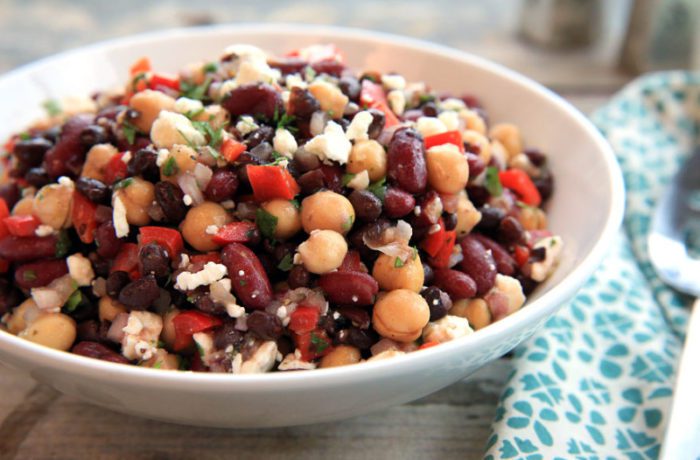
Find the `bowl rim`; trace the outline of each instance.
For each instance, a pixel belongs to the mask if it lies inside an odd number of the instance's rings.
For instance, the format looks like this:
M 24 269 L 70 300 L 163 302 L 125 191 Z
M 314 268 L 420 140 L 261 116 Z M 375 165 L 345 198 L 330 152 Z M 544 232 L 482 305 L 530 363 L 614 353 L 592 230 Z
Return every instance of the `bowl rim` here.
M 587 117 L 560 96 L 533 80 L 488 59 L 442 45 L 418 39 L 364 29 L 333 26 L 292 23 L 236 23 L 162 30 L 102 41 L 46 57 L 12 70 L 0 76 L 0 89 L 3 83 L 64 59 L 103 50 L 115 50 L 156 41 L 215 35 L 225 33 L 285 34 L 315 36 L 327 36 L 362 41 L 372 41 L 428 53 L 469 64 L 473 66 L 504 77 L 523 89 L 537 94 L 557 107 L 562 113 L 583 128 L 601 154 L 608 171 L 612 191 L 610 207 L 600 237 L 588 254 L 579 261 L 570 274 L 525 308 L 471 335 L 420 351 L 389 359 L 363 363 L 359 366 L 346 366 L 299 372 L 281 372 L 253 374 L 201 373 L 186 371 L 169 372 L 132 365 L 121 365 L 56 350 L 30 342 L 0 329 L 0 348 L 14 354 L 18 352 L 33 356 L 32 360 L 49 360 L 51 368 L 70 369 L 71 373 L 98 375 L 105 379 L 121 378 L 134 380 L 134 384 L 156 387 L 166 385 L 174 388 L 189 389 L 206 387 L 210 390 L 229 391 L 233 390 L 246 391 L 274 390 L 278 388 L 295 389 L 318 387 L 347 380 L 371 380 L 377 376 L 390 374 L 399 375 L 415 366 L 427 365 L 473 342 L 492 342 L 511 335 L 521 323 L 536 323 L 559 309 L 565 301 L 557 300 L 574 294 L 593 273 L 600 263 L 622 222 L 625 194 L 621 171 L 611 147 Z

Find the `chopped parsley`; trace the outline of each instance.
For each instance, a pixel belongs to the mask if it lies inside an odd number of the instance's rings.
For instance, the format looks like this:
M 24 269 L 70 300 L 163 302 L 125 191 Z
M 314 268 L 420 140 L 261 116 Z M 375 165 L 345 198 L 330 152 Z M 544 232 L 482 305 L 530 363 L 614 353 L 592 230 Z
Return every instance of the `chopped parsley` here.
M 238 282 L 241 287 L 245 287 L 247 284 L 247 282 L 245 280 L 241 279 Z
M 279 165 L 284 161 L 289 161 L 289 158 L 276 151 L 273 151 L 272 154 L 273 161 L 269 163 L 266 164 L 270 166 L 275 166 Z
M 347 186 L 356 176 L 356 174 L 349 173 L 345 173 L 342 177 L 342 184 L 343 186 Z
M 424 93 L 426 94 L 421 94 L 419 97 L 419 103 L 422 105 L 431 102 L 435 101 L 435 95 L 428 93 Z
M 383 177 L 382 179 L 369 185 L 367 189 L 383 202 L 384 200 L 387 188 L 385 184 L 386 184 L 386 177 Z
M 186 111 L 184 115 L 191 120 L 195 118 L 196 118 L 203 113 L 204 113 L 205 109 L 202 106 L 202 108 L 195 110 Z
M 124 120 L 122 123 L 122 131 L 126 140 L 129 144 L 133 144 L 137 133 L 139 132 L 138 128 L 132 124 L 128 121 Z
M 396 268 L 400 268 L 404 266 L 405 264 L 405 263 L 400 257 L 396 257 L 394 261 L 394 267 Z
M 485 186 L 490 195 L 494 197 L 498 197 L 502 195 L 503 189 L 499 177 L 499 171 L 497 167 L 491 166 L 486 169 L 486 173 Z
M 209 73 L 216 72 L 218 69 L 218 64 L 215 62 L 209 62 L 203 66 L 203 70 L 205 73 Z
M 145 72 L 140 72 L 132 78 L 131 84 L 131 88 L 134 93 L 139 91 L 139 82 L 144 81 L 144 83 L 147 78 L 147 73 Z
M 176 161 L 174 157 L 169 157 L 166 161 L 163 166 L 163 173 L 166 177 L 170 177 L 178 173 L 179 171 Z
M 310 66 L 306 66 L 303 71 L 304 71 L 304 77 L 307 82 L 312 80 L 317 76 L 317 72 Z
M 82 295 L 80 290 L 75 290 L 68 299 L 65 305 L 66 310 L 70 312 L 71 312 L 75 311 L 79 304 L 81 303 L 82 299 Z
M 223 130 L 219 129 L 217 130 L 213 128 L 209 122 L 203 121 L 191 121 L 194 128 L 205 136 L 208 140 L 208 145 L 213 148 L 218 148 L 223 141 Z
M 129 186 L 133 183 L 133 178 L 127 178 L 117 182 L 113 187 L 115 190 L 125 188 Z
M 183 80 L 180 81 L 180 89 L 182 96 L 190 99 L 201 100 L 205 98 L 207 91 L 212 81 L 212 77 L 209 75 L 201 85 L 197 85 Z
M 280 116 L 276 108 L 275 115 L 273 121 L 276 125 L 276 129 L 285 129 L 295 134 L 298 130 L 295 126 L 291 126 L 296 120 L 295 116 L 285 113 Z
M 317 354 L 323 353 L 327 349 L 329 345 L 328 341 L 322 336 L 320 336 L 314 333 L 311 333 L 310 339 L 313 348 Z
M 33 137 L 27 132 L 23 132 L 19 134 L 19 139 L 23 141 L 29 140 Z
M 69 250 L 71 245 L 70 239 L 65 231 L 61 231 L 58 235 L 56 243 L 56 249 L 55 254 L 56 258 L 61 258 L 65 257 Z
M 293 267 L 293 257 L 291 253 L 287 253 L 284 257 L 280 262 L 277 267 L 279 269 L 286 272 L 290 271 Z
M 297 200 L 299 199 L 294 199 L 289 201 L 294 205 L 296 209 L 300 209 L 301 206 L 299 201 Z
M 45 110 L 50 117 L 56 116 L 62 113 L 63 110 L 59 101 L 55 99 L 50 99 L 45 101 L 42 105 Z
M 163 363 L 162 361 L 157 361 L 153 366 L 152 368 L 156 369 L 160 369 L 162 367 Z
M 354 216 L 349 216 L 347 220 L 342 224 L 342 229 L 343 231 L 347 231 L 351 229 L 353 225 L 354 221 Z
M 34 270 L 28 269 L 30 270 L 25 270 L 22 276 L 23 276 L 24 281 L 28 282 L 35 281 L 37 278 L 36 272 Z
M 270 239 L 274 239 L 274 233 L 278 222 L 278 218 L 261 208 L 258 208 L 256 212 L 256 223 L 262 235 Z

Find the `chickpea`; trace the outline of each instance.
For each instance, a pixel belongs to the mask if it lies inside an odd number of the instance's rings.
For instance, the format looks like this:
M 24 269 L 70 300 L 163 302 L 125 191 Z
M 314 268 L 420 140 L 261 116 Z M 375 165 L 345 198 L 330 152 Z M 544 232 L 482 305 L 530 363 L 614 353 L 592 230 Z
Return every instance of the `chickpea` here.
M 418 292 L 422 289 L 424 281 L 424 273 L 422 264 L 418 255 L 408 260 L 402 266 L 397 261 L 397 257 L 381 254 L 376 261 L 373 268 L 372 275 L 377 281 L 382 290 L 390 290 L 403 289 Z
M 491 138 L 500 142 L 505 148 L 509 158 L 510 158 L 522 152 L 523 148 L 522 140 L 519 128 L 513 124 L 507 123 L 501 123 L 493 126 L 490 131 L 489 134 Z
M 191 147 L 183 145 L 177 144 L 170 149 L 170 154 L 163 164 L 161 166 L 161 180 L 177 184 L 177 179 L 179 174 L 193 171 L 196 167 L 198 155 Z
M 220 227 L 230 222 L 231 218 L 225 208 L 218 204 L 208 201 L 190 209 L 180 227 L 184 238 L 190 245 L 199 251 L 211 251 L 219 248 L 219 245 L 212 240 L 212 235 L 206 232 L 207 227 L 211 225 Z
M 430 312 L 427 302 L 416 292 L 405 289 L 397 289 L 380 296 L 374 307 L 372 323 L 375 331 L 383 337 L 402 342 L 412 342 L 421 336 L 423 329 L 429 321 Z
M 52 348 L 65 351 L 69 350 L 75 341 L 77 334 L 77 329 L 75 321 L 70 317 L 61 313 L 48 313 L 40 316 L 19 335 L 27 340 Z
M 457 213 L 456 211 L 457 219 L 457 225 L 455 229 L 459 237 L 467 234 L 480 222 L 482 216 L 480 211 L 478 211 L 468 197 L 466 191 L 462 190 L 458 196 Z
M 117 189 L 114 193 L 114 198 L 118 197 L 122 202 L 126 210 L 126 218 L 129 224 L 140 226 L 147 225 L 150 221 L 150 216 L 148 212 L 154 200 L 155 194 L 155 189 L 152 183 L 138 177 L 129 178 L 130 182 L 125 187 Z
M 546 215 L 542 209 L 535 207 L 528 207 L 521 208 L 518 218 L 524 229 L 529 231 L 534 230 L 542 230 L 547 228 L 548 224 Z
M 331 191 L 320 191 L 309 196 L 302 201 L 301 208 L 301 222 L 304 229 L 308 234 L 315 230 L 332 230 L 341 234 L 345 234 L 351 229 L 355 219 L 355 212 L 352 205 L 348 199 L 342 195 Z
M 483 160 L 485 164 L 489 165 L 491 158 L 491 145 L 488 139 L 482 134 L 476 131 L 470 130 L 466 130 L 462 132 L 462 140 L 467 143 L 479 147 L 479 157 Z
M 448 313 L 450 315 L 466 318 L 473 329 L 478 330 L 492 323 L 492 318 L 491 312 L 487 302 L 483 299 L 478 298 L 474 299 L 460 299 L 454 302 L 453 306 Z
M 126 313 L 127 311 L 126 307 L 117 301 L 105 295 L 99 299 L 98 306 L 98 314 L 100 321 L 108 321 L 112 322 L 120 313 Z
M 377 181 L 386 176 L 387 170 L 387 159 L 386 152 L 381 144 L 374 140 L 365 140 L 361 141 L 357 141 L 352 148 L 346 168 L 348 173 L 357 174 L 366 169 L 372 182 Z
M 177 356 L 169 353 L 165 350 L 159 348 L 150 359 L 140 363 L 140 366 L 144 367 L 160 369 L 165 370 L 179 370 L 179 360 Z
M 163 328 L 161 332 L 160 338 L 165 344 L 167 348 L 172 350 L 172 348 L 175 342 L 176 334 L 174 325 L 173 320 L 180 312 L 180 310 L 173 308 L 163 315 Z
M 38 307 L 34 300 L 30 298 L 28 298 L 13 310 L 7 322 L 7 327 L 9 332 L 16 335 L 26 329 L 30 323 L 43 313 Z
M 105 169 L 110 161 L 119 151 L 112 144 L 96 144 L 88 151 L 86 159 L 80 176 L 94 179 L 101 181 L 105 181 Z
M 454 145 L 448 144 L 433 147 L 429 149 L 426 156 L 426 160 L 428 175 L 428 182 L 437 192 L 447 194 L 455 194 L 464 189 L 467 184 L 469 177 L 469 167 L 466 157 Z
M 15 205 L 12 210 L 13 215 L 33 215 L 34 200 L 34 196 L 26 196 L 18 201 Z
M 160 91 L 147 89 L 133 95 L 129 103 L 131 108 L 139 112 L 139 116 L 131 121 L 141 131 L 145 133 L 149 133 L 153 123 L 158 116 L 161 110 L 173 111 L 175 104 L 175 99 Z
M 361 360 L 360 350 L 355 347 L 344 345 L 340 345 L 336 347 L 329 353 L 323 357 L 320 363 L 320 367 L 323 368 L 334 367 L 355 364 Z
M 486 125 L 484 119 L 476 112 L 472 110 L 468 109 L 462 109 L 459 113 L 460 118 L 464 121 L 466 129 L 474 131 L 486 136 Z
M 337 119 L 342 118 L 345 109 L 350 99 L 336 86 L 322 80 L 318 80 L 309 85 L 308 88 L 309 92 L 318 100 L 322 110 L 329 113 L 332 118 Z
M 321 274 L 326 273 L 336 269 L 340 266 L 348 251 L 347 243 L 344 237 L 337 232 L 330 230 L 318 230 L 312 232 L 308 239 L 298 246 L 298 251 L 303 265 L 310 273 Z
M 298 233 L 301 228 L 301 222 L 300 213 L 296 206 L 291 201 L 280 199 L 275 199 L 262 204 L 262 208 L 267 212 L 277 218 L 277 223 L 274 232 L 274 238 L 281 240 L 286 240 Z
M 32 214 L 38 218 L 43 224 L 48 225 L 57 230 L 70 227 L 72 223 L 70 210 L 73 198 L 73 187 L 61 184 L 50 184 L 43 187 L 38 191 L 33 203 L 33 210 Z

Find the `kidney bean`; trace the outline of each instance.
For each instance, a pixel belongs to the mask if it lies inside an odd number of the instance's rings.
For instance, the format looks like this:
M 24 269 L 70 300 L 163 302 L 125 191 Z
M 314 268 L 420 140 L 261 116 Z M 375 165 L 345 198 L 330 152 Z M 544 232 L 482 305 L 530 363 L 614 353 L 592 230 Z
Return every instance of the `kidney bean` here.
M 512 216 L 506 216 L 500 222 L 497 233 L 498 240 L 506 244 L 525 244 L 527 241 L 527 236 L 524 229 L 518 220 Z
M 100 343 L 92 341 L 82 341 L 73 346 L 72 353 L 92 358 L 115 363 L 124 364 L 129 364 L 129 362 L 126 358 Z
M 106 281 L 106 292 L 110 297 L 114 298 L 118 298 L 119 294 L 124 287 L 131 281 L 129 276 L 127 272 L 121 271 L 116 271 L 109 274 Z
M 443 211 L 443 206 L 441 198 L 437 192 L 431 190 L 420 198 L 417 204 L 419 208 L 418 214 L 414 216 L 413 220 L 414 226 L 421 227 L 429 227 L 438 223 Z
M 277 340 L 282 334 L 284 330 L 281 320 L 276 315 L 263 311 L 258 310 L 253 312 L 247 317 L 246 322 L 249 330 L 263 340 Z
M 311 276 L 309 272 L 301 265 L 296 265 L 289 271 L 287 282 L 290 288 L 294 289 L 302 287 L 309 287 L 311 280 Z
M 75 181 L 76 189 L 91 201 L 99 204 L 106 203 L 111 196 L 111 190 L 102 182 L 98 180 L 86 177 L 82 177 Z
M 3 277 L 0 280 L 0 316 L 8 312 L 23 301 L 24 297 L 19 290 L 14 287 L 7 278 Z
M 21 193 L 16 183 L 13 182 L 1 185 L 0 186 L 0 198 L 4 199 L 8 207 L 11 208 L 18 202 L 21 197 Z M 48 177 L 46 177 L 47 182 L 41 185 L 42 186 L 48 183 Z
M 29 167 L 34 167 L 40 165 L 43 160 L 46 153 L 53 145 L 49 140 L 42 138 L 31 138 L 33 139 L 21 140 L 16 143 L 14 147 L 13 153 L 18 160 Z
M 352 101 L 356 102 L 359 98 L 361 89 L 361 86 L 357 78 L 353 76 L 344 76 L 339 79 L 338 85 L 339 89 Z
M 389 186 L 386 190 L 383 203 L 384 207 L 384 213 L 391 218 L 398 218 L 403 217 L 410 213 L 414 208 L 416 203 L 414 196 L 398 188 Z
M 481 219 L 475 228 L 479 231 L 488 232 L 492 232 L 496 230 L 505 216 L 505 212 L 501 208 L 489 206 L 482 206 L 479 210 L 481 214 Z
M 82 144 L 89 148 L 97 144 L 106 143 L 109 139 L 109 135 L 106 130 L 102 126 L 93 124 L 86 127 L 80 133 L 80 140 Z
M 222 258 L 223 262 L 227 267 L 229 275 L 232 281 L 232 288 L 237 298 L 246 306 L 256 309 L 263 309 L 271 302 L 273 295 L 269 279 L 260 261 L 254 252 L 247 247 L 239 243 L 230 243 L 222 250 Z
M 203 312 L 214 315 L 226 315 L 226 310 L 224 306 L 220 304 L 215 303 L 211 298 L 205 288 L 198 288 L 194 294 L 190 295 L 190 298 L 194 297 L 193 303 L 197 309 Z
M 515 273 L 517 265 L 515 261 L 503 246 L 502 246 L 495 241 L 488 237 L 477 233 L 473 233 L 472 236 L 480 242 L 487 250 L 491 250 L 492 255 L 496 264 L 496 268 L 498 272 L 504 275 L 511 276 Z
M 369 329 L 365 330 L 355 327 L 349 327 L 349 328 L 341 330 L 337 333 L 335 337 L 338 344 L 341 344 L 353 346 L 361 350 L 369 349 L 375 341 L 373 338 Z
M 297 181 L 300 187 L 303 194 L 308 195 L 312 194 L 324 187 L 324 177 L 323 173 L 320 168 L 315 170 L 309 171 L 301 175 Z
M 327 74 L 333 76 L 338 77 L 342 74 L 346 67 L 340 62 L 334 59 L 326 59 L 319 61 L 313 62 L 310 64 L 311 68 L 319 74 Z
M 116 235 L 112 220 L 108 221 L 103 223 L 98 226 L 95 233 L 95 242 L 97 247 L 96 251 L 99 256 L 109 259 L 115 257 L 121 247 L 122 242 Z
M 308 90 L 297 87 L 293 87 L 290 93 L 288 108 L 288 112 L 290 115 L 302 120 L 308 120 L 314 112 L 320 110 L 320 103 Z
M 308 65 L 307 61 L 299 57 L 275 57 L 267 61 L 268 65 L 273 68 L 278 69 L 284 75 L 302 72 L 304 68 Z
M 460 242 L 463 258 L 460 264 L 460 269 L 471 277 L 476 284 L 477 295 L 482 296 L 493 287 L 497 273 L 495 261 L 491 252 L 487 251 L 483 244 L 471 234 L 464 237 Z
M 52 260 L 30 263 L 19 266 L 15 271 L 15 281 L 18 286 L 23 289 L 27 289 L 45 286 L 55 279 L 68 273 L 68 268 L 64 259 Z
M 337 271 L 324 274 L 318 279 L 318 285 L 325 293 L 328 300 L 334 304 L 362 306 L 371 305 L 379 289 L 377 281 L 370 274 L 359 272 L 345 272 Z
M 208 185 L 204 192 L 205 196 L 211 201 L 220 202 L 232 198 L 236 193 L 239 183 L 238 177 L 236 173 L 229 169 L 219 169 L 214 172 Z
M 425 152 L 423 140 L 420 134 L 412 128 L 402 129 L 395 132 L 389 144 L 387 155 L 387 173 L 389 180 L 397 184 L 403 189 L 414 194 L 421 193 L 425 190 L 427 183 L 427 169 L 425 159 Z
M 120 292 L 118 298 L 119 302 L 123 304 L 128 308 L 132 310 L 145 310 L 157 300 L 160 296 L 160 292 L 154 275 L 147 275 L 131 282 L 124 287 Z
M 111 265 L 110 261 L 106 259 L 101 257 L 95 252 L 91 252 L 88 254 L 88 258 L 93 266 L 93 270 L 97 276 L 105 277 L 109 276 Z
M 31 236 L 27 237 L 19 237 L 10 235 L 0 240 L 0 258 L 13 262 L 27 262 L 36 260 L 53 258 L 59 255 L 58 239 L 56 235 L 52 235 L 44 237 Z
M 376 220 L 381 215 L 382 209 L 382 202 L 372 193 L 366 190 L 355 190 L 348 197 L 355 211 L 357 218 L 365 222 L 371 222 Z
M 283 114 L 284 110 L 280 94 L 271 85 L 263 83 L 253 83 L 239 86 L 231 91 L 221 102 L 222 106 L 234 116 L 238 116 L 246 114 L 253 115 L 261 115 L 271 120 L 276 113 Z
M 537 189 L 540 194 L 543 203 L 547 201 L 551 196 L 553 191 L 554 185 L 553 176 L 549 172 L 545 172 L 543 176 L 539 178 L 534 179 L 533 182 Z
M 163 278 L 170 274 L 170 256 L 167 250 L 159 244 L 154 242 L 151 242 L 141 247 L 139 254 L 139 258 L 142 268 L 142 273 L 151 274 L 158 278 Z
M 157 164 L 157 152 L 151 146 L 137 151 L 127 165 L 127 171 L 129 176 L 140 176 L 145 179 L 152 182 L 158 182 L 160 175 L 160 169 Z
M 235 328 L 236 324 L 235 320 L 227 320 L 218 328 L 214 330 L 214 344 L 217 349 L 224 350 L 229 346 L 233 346 L 234 348 L 238 349 L 242 342 L 244 337 L 243 333 Z
M 342 306 L 337 308 L 337 312 L 343 317 L 349 319 L 353 326 L 362 329 L 368 329 L 370 325 L 370 316 L 367 310 L 362 308 L 353 307 L 347 306 Z
M 45 153 L 44 158 L 44 168 L 51 178 L 55 178 L 64 175 L 68 175 L 74 177 L 79 174 L 83 164 L 86 152 L 86 148 L 82 143 L 80 139 L 80 133 L 94 121 L 91 115 L 77 115 L 69 119 L 63 126 L 58 140 L 54 146 Z
M 446 316 L 448 312 L 452 307 L 452 301 L 447 293 L 435 286 L 430 286 L 421 292 L 421 296 L 426 300 L 430 310 L 430 321 L 436 321 Z
M 485 170 L 486 166 L 484 162 L 480 156 L 471 152 L 467 152 L 466 156 L 469 168 L 469 176 L 470 180 L 478 176 Z
M 178 186 L 169 182 L 162 181 L 157 183 L 155 186 L 155 197 L 156 201 L 160 206 L 167 221 L 171 223 L 180 223 L 185 217 L 187 213 L 187 208 L 183 201 L 184 194 Z
M 477 286 L 474 279 L 467 274 L 453 269 L 435 269 L 433 284 L 447 293 L 453 298 L 457 299 L 470 298 L 474 297 L 477 291 Z
M 542 152 L 537 149 L 533 148 L 527 148 L 523 152 L 534 166 L 539 167 L 543 166 L 546 162 L 546 156 Z

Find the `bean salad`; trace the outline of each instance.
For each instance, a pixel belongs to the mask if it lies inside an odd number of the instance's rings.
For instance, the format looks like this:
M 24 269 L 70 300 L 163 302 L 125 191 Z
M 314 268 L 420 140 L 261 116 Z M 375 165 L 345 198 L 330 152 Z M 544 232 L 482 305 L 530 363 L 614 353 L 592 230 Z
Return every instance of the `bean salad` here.
M 219 59 L 187 65 L 176 76 L 155 70 L 147 57 L 134 62 L 125 86 L 95 93 L 89 98 L 45 102 L 46 116 L 5 142 L 0 197 L 0 329 L 36 343 L 96 359 L 160 369 L 237 373 L 304 370 L 354 364 L 407 354 L 468 335 L 521 309 L 528 294 L 554 271 L 563 246 L 562 238 L 549 232 L 544 207 L 554 188 L 545 154 L 525 145 L 517 125 L 492 122 L 476 95 L 445 94 L 393 72 L 352 72 L 334 45 L 314 45 L 277 57 L 243 44 L 229 46 Z

